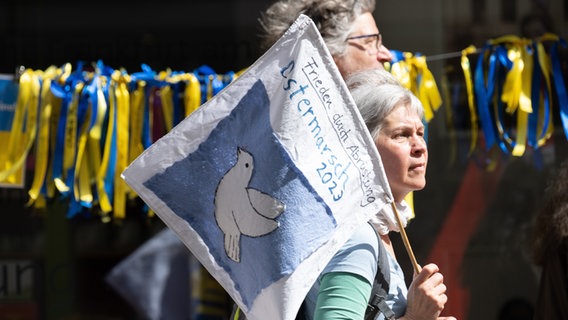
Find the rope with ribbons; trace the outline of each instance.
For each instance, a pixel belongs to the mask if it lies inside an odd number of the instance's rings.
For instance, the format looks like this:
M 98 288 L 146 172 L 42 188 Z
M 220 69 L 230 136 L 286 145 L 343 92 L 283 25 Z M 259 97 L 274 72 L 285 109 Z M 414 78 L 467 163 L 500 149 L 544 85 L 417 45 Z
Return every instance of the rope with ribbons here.
M 560 62 L 559 53 L 560 46 L 566 48 L 566 41 L 553 34 L 546 34 L 535 40 L 509 35 L 490 40 L 479 50 L 476 64 L 471 64 L 468 56 L 475 48 L 471 46 L 462 52 L 462 67 L 466 84 L 471 119 L 472 136 L 470 152 L 476 147 L 478 122 L 485 141 L 485 149 L 497 148 L 503 153 L 518 157 L 523 156 L 528 146 L 536 150 L 545 144 L 551 136 L 554 128 L 553 119 L 553 101 L 557 101 L 565 134 L 568 139 L 568 101 L 563 73 Z
M 9 181 L 24 164 L 35 142 L 35 161 L 28 205 L 40 209 L 45 207 L 46 200 L 59 196 L 70 200 L 68 217 L 89 213 L 95 208 L 104 222 L 126 217 L 126 203 L 137 196 L 119 177 L 127 165 L 164 134 L 230 83 L 239 73 L 216 74 L 210 67 L 203 66 L 191 72 L 179 72 L 168 70 L 156 72 L 144 64 L 140 72 L 129 74 L 124 70 L 114 70 L 99 61 L 92 65 L 78 64 L 75 71 L 69 63 L 57 68 L 53 66 L 44 71 L 24 70 L 19 79 L 19 91 L 6 151 L 0 158 L 0 181 Z M 559 49 L 568 47 L 564 40 L 553 34 L 547 34 L 535 40 L 509 36 L 488 40 L 482 48 L 470 46 L 453 56 L 460 57 L 466 90 L 471 134 L 468 154 L 479 148 L 479 138 L 485 139 L 485 148 L 519 157 L 523 155 L 527 147 L 537 149 L 545 144 L 553 132 L 553 101 L 557 101 L 564 133 L 568 139 L 568 99 L 560 62 Z M 424 123 L 430 122 L 444 102 L 433 75 L 427 64 L 429 57 L 408 52 L 392 51 L 395 58 L 388 67 L 389 71 L 421 100 L 425 110 Z M 450 95 L 445 93 L 446 104 L 451 105 Z M 451 108 L 446 107 L 446 117 L 451 118 Z M 406 201 L 413 207 L 412 194 Z M 473 55 L 478 55 L 476 62 L 469 61 Z M 154 214 L 148 209 L 148 216 Z
M 18 98 L 13 117 L 6 155 L 0 163 L 0 180 L 9 181 L 24 164 L 35 142 L 35 163 L 31 185 L 28 191 L 29 199 L 27 205 L 39 209 L 45 208 L 47 199 L 58 197 L 69 199 L 67 216 L 71 218 L 82 214 L 91 215 L 95 206 L 103 222 L 125 218 L 127 201 L 138 196 L 120 179 L 120 173 L 149 146 L 227 85 L 236 77 L 235 73 L 217 74 L 209 67 L 203 66 L 192 72 L 176 72 L 168 70 L 157 73 L 145 64 L 140 72 L 129 74 L 124 70 L 115 70 L 98 61 L 95 65 L 89 66 L 79 63 L 74 71 L 69 63 L 57 68 L 53 66 L 44 71 L 25 70 L 19 78 Z M 149 216 L 154 214 L 148 209 Z

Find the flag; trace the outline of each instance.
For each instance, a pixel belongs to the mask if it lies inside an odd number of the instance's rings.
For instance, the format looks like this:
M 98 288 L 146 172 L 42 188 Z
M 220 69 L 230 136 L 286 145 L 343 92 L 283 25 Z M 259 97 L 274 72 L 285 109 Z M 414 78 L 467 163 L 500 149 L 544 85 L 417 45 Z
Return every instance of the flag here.
M 312 284 L 337 250 L 341 247 L 356 228 L 367 221 L 392 199 L 380 157 L 342 78 L 314 23 L 307 16 L 301 15 L 277 43 L 239 77 L 142 153 L 123 173 L 123 179 L 179 237 L 195 256 L 236 302 L 249 319 L 293 319 Z

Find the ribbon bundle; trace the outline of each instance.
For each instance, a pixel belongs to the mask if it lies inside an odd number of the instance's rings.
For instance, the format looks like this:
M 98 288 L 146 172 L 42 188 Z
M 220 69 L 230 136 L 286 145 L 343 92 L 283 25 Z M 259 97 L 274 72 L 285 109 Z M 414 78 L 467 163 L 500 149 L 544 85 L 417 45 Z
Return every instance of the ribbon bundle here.
M 555 93 L 565 134 L 568 138 L 568 100 L 558 53 L 559 45 L 566 47 L 566 42 L 554 34 L 546 34 L 535 40 L 512 36 L 505 36 L 487 41 L 486 45 L 479 50 L 473 47 L 469 47 L 463 50 L 461 64 L 465 78 L 470 116 L 472 137 L 470 147 L 470 153 L 476 148 L 479 126 L 485 140 L 486 149 L 498 148 L 504 153 L 519 157 L 524 154 L 527 146 L 536 149 L 544 145 L 553 133 L 553 99 Z M 468 55 L 475 52 L 480 53 L 472 70 Z
M 0 181 L 8 180 L 24 163 L 35 142 L 35 164 L 33 181 L 29 190 L 29 205 L 39 208 L 45 207 L 46 199 L 54 198 L 58 194 L 70 200 L 68 217 L 72 217 L 98 206 L 103 221 L 111 221 L 111 211 L 114 218 L 124 218 L 127 199 L 137 197 L 120 178 L 120 174 L 130 163 L 156 140 L 232 81 L 235 76 L 233 72 L 218 76 L 206 65 L 191 73 L 165 71 L 157 73 L 144 64 L 141 72 L 128 75 L 124 70 L 113 70 L 99 61 L 95 66 L 79 64 L 75 72 L 68 63 L 61 68 L 51 67 L 44 71 L 25 70 L 19 78 L 19 93 L 12 123 L 5 159 L 0 165 Z
M 390 67 L 390 72 L 407 88 L 416 95 L 423 104 L 425 121 L 428 122 L 433 118 L 435 113 L 442 104 L 442 99 L 437 86 L 435 78 L 429 69 L 426 62 L 426 57 L 421 55 L 415 55 L 409 52 L 391 51 L 394 57 Z
M 481 148 L 490 152 L 493 159 L 499 153 L 519 157 L 524 155 L 527 146 L 536 150 L 547 142 L 553 131 L 553 100 L 557 103 L 564 132 L 568 139 L 568 100 L 559 53 L 560 46 L 567 48 L 566 41 L 553 34 L 546 34 L 537 39 L 528 39 L 510 35 L 488 40 L 482 49 L 470 46 L 455 55 L 453 53 L 440 55 L 446 58 L 461 56 L 461 66 L 464 76 L 471 135 L 468 155 Z M 390 66 L 390 72 L 394 75 L 422 101 L 425 111 L 425 121 L 429 122 L 442 104 L 442 99 L 434 78 L 427 65 L 428 57 L 407 52 L 392 51 L 394 58 Z M 452 96 L 445 92 L 447 123 L 451 132 L 454 127 L 452 120 Z M 470 62 L 470 57 L 475 54 L 479 54 L 475 63 Z M 479 145 L 480 137 L 484 139 L 485 147 Z M 452 145 L 452 151 L 458 149 Z M 447 86 L 442 87 L 447 90 Z

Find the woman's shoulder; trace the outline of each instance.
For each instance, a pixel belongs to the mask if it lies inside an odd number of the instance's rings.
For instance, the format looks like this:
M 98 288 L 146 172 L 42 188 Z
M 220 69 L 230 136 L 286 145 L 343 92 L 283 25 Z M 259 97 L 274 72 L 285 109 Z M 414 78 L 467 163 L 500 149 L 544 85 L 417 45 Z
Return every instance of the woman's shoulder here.
M 352 235 L 334 256 L 324 271 L 324 273 L 331 272 L 347 272 L 356 274 L 365 277 L 372 285 L 377 269 L 377 265 L 379 250 L 379 239 L 377 234 L 370 224 L 366 223 L 356 229 Z
M 378 252 L 378 244 L 379 238 L 377 233 L 374 229 L 370 223 L 365 223 L 357 228 L 341 249 L 344 250 L 353 249 L 354 246 L 362 245 L 363 244 L 372 246 L 374 252 Z

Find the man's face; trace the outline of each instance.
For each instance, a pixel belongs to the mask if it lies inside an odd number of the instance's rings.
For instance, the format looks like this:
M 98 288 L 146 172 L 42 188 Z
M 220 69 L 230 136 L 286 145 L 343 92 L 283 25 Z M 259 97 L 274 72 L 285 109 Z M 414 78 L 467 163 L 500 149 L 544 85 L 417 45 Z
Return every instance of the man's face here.
M 340 72 L 344 78 L 355 72 L 372 69 L 380 69 L 384 68 L 384 63 L 392 61 L 392 55 L 388 49 L 382 44 L 381 37 L 374 35 L 380 34 L 372 13 L 368 12 L 358 16 L 354 22 L 354 30 L 347 41 L 347 49 L 344 55 L 338 56 L 334 56 L 334 60 Z

